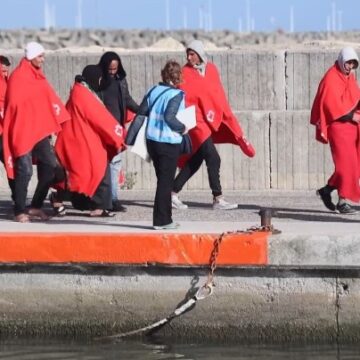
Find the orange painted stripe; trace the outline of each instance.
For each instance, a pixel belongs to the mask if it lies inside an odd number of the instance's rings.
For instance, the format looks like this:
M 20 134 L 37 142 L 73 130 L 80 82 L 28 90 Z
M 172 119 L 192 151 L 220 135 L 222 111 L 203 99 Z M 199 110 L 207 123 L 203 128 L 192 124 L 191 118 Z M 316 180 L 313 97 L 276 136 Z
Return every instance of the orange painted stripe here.
M 144 264 L 153 263 L 177 265 L 208 265 L 216 234 L 185 234 L 115 233 L 23 233 L 19 234 L 7 233 L 0 233 L 0 263 L 88 263 L 111 264 Z M 224 236 L 217 260 L 218 265 L 242 265 L 246 264 L 259 265 L 266 265 L 268 261 L 268 232 L 257 232 L 250 234 L 231 234 Z

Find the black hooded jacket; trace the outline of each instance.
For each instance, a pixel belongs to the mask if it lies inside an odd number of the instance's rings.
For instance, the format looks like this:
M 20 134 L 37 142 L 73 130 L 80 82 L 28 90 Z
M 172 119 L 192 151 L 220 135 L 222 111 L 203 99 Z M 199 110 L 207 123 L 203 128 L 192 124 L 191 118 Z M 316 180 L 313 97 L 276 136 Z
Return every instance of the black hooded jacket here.
M 105 52 L 102 56 L 98 65 L 102 70 L 102 74 L 103 78 L 99 95 L 107 108 L 118 121 L 122 125 L 124 125 L 126 118 L 126 112 L 128 108 L 135 113 L 137 113 L 139 109 L 139 105 L 134 101 L 129 92 L 128 85 L 126 78 L 126 73 L 123 67 L 119 56 L 114 52 Z M 113 78 L 108 72 L 109 65 L 114 60 L 118 61 L 119 65 L 118 70 Z

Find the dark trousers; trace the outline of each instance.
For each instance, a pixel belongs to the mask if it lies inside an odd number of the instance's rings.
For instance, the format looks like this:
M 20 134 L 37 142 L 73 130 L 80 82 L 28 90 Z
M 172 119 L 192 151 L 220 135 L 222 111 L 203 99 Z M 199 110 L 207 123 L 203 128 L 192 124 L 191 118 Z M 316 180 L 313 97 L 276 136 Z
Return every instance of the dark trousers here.
M 22 156 L 18 157 L 15 161 L 14 199 L 14 214 L 17 215 L 25 212 L 26 204 L 26 199 L 28 190 L 28 186 L 33 173 L 32 166 L 32 159 L 36 158 L 38 181 L 30 207 L 39 209 L 41 208 L 48 193 L 49 188 L 54 180 L 54 174 L 56 166 L 56 158 L 52 148 L 48 136 L 40 141 L 33 147 L 32 151 Z
M 108 163 L 105 173 L 105 174 L 98 187 L 90 202 L 90 210 L 101 209 L 105 210 L 113 208 L 112 207 L 112 201 L 111 182 L 111 178 L 110 167 Z
M 149 154 L 153 162 L 157 179 L 157 185 L 154 203 L 153 216 L 153 226 L 160 226 L 172 223 L 172 215 L 171 192 L 172 192 L 177 165 L 178 158 L 180 154 L 181 146 L 180 144 L 175 144 L 163 143 L 147 140 L 147 146 Z
M 4 137 L 0 136 L 0 161 L 4 163 L 2 164 L 5 164 L 4 160 L 3 145 L 3 138 Z M 10 188 L 11 192 L 11 197 L 14 201 L 14 188 L 15 184 L 14 183 L 14 179 L 9 179 L 8 177 L 8 184 Z
M 70 201 L 75 209 L 80 210 L 91 210 L 100 209 L 107 210 L 112 208 L 111 181 L 111 177 L 110 168 L 109 164 L 108 164 L 103 178 L 97 188 L 94 194 L 91 198 L 85 195 L 76 192 L 72 192 L 66 189 L 64 190 L 57 190 L 55 197 L 55 201 L 61 202 L 66 201 Z
M 197 151 L 187 162 L 176 177 L 174 183 L 173 191 L 176 193 L 180 192 L 187 181 L 197 172 L 201 165 L 204 160 L 205 160 L 207 168 L 209 183 L 212 193 L 214 197 L 222 195 L 222 190 L 220 182 L 220 170 L 221 160 L 216 148 L 213 142 L 211 136 L 203 143 Z

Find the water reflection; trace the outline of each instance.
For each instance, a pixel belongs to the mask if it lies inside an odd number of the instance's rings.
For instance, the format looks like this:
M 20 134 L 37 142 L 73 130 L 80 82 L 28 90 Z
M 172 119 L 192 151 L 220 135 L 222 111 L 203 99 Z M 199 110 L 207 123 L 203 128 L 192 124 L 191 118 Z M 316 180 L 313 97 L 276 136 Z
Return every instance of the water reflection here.
M 289 360 L 354 360 L 360 358 L 360 346 L 345 346 L 339 349 L 335 346 L 269 346 L 253 345 L 249 346 L 241 345 L 207 344 L 179 344 L 175 343 L 167 344 L 158 344 L 133 341 L 127 341 L 111 344 L 88 343 L 29 340 L 25 341 L 13 340 L 9 340 L 0 343 L 0 360 L 6 360 L 75 360 L 117 360 L 121 359 L 134 360 L 168 360 L 173 359 L 196 360 L 231 360 L 235 359 L 246 360 Z

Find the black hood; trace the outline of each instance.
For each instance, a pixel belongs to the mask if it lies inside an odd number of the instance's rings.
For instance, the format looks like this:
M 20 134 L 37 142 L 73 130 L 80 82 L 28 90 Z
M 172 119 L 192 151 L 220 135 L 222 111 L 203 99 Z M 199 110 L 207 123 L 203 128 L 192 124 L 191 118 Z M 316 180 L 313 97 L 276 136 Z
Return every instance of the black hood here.
M 83 69 L 81 77 L 80 75 L 76 75 L 75 80 L 76 82 L 80 82 L 82 81 L 86 82 L 91 89 L 96 92 L 100 92 L 100 88 L 99 81 L 102 76 L 102 72 L 101 68 L 97 65 L 88 65 Z

